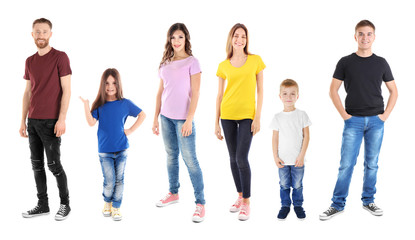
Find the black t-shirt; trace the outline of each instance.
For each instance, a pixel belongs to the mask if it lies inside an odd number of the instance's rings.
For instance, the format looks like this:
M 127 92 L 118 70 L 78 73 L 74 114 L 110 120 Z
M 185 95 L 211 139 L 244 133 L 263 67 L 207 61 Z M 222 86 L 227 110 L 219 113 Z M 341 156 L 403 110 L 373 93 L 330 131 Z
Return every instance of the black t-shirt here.
M 355 53 L 353 53 L 340 59 L 336 67 L 333 78 L 344 81 L 345 90 L 347 94 L 345 102 L 345 109 L 348 114 L 355 116 L 372 116 L 384 113 L 384 105 L 381 88 L 382 81 L 386 82 L 394 80 L 391 70 L 385 59 L 374 54 L 369 57 L 360 57 Z

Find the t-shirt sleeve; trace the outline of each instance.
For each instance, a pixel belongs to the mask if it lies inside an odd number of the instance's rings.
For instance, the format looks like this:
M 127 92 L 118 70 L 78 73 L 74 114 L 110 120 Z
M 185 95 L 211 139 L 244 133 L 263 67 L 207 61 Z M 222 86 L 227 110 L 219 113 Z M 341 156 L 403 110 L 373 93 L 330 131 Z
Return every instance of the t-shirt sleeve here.
M 384 72 L 382 77 L 384 82 L 388 82 L 394 80 L 394 78 L 391 71 L 390 67 L 386 60 L 384 60 Z
M 265 69 L 266 66 L 262 60 L 262 59 L 261 57 L 257 55 L 258 60 L 257 65 L 256 74 L 260 73 L 263 69 Z
M 25 63 L 25 73 L 23 78 L 26 80 L 30 80 L 30 78 L 28 66 L 29 59 L 27 59 Z
M 220 63 L 218 67 L 218 69 L 216 75 L 217 76 L 225 80 L 226 80 L 226 77 L 223 65 L 223 63 Z
M 130 116 L 137 117 L 138 115 L 142 110 L 143 109 L 141 109 L 130 100 L 127 99 L 128 107 L 128 112 L 129 110 L 128 115 Z
M 307 127 L 312 125 L 311 121 L 308 116 L 306 112 L 303 112 L 302 117 L 303 128 Z
M 274 130 L 279 131 L 280 129 L 280 128 L 277 116 L 274 116 L 269 126 L 272 130 Z
M 72 74 L 72 71 L 71 71 L 69 59 L 66 53 L 65 54 L 63 51 L 58 60 L 58 65 L 57 63 L 59 77 L 63 77 Z
M 335 78 L 342 81 L 345 79 L 345 72 L 344 63 L 344 59 L 342 59 L 344 58 L 340 59 L 336 66 L 335 73 L 334 71 L 333 78 Z
M 201 70 L 199 61 L 195 58 L 193 56 L 193 59 L 189 69 L 189 74 L 192 75 L 199 73 L 201 73 Z
M 99 120 L 98 108 L 96 109 L 94 109 L 91 113 L 93 117 L 97 120 Z

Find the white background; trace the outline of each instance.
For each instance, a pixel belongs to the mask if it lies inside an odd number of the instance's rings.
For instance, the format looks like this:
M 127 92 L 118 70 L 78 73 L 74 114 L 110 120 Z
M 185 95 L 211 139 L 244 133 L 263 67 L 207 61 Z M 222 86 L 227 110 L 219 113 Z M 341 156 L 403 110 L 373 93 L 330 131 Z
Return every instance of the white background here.
M 2 79 L 0 99 L 1 115 L 0 119 L 2 172 L 0 176 L 1 192 L 0 198 L 2 235 L 10 239 L 72 239 L 76 237 L 102 239 L 117 238 L 134 239 L 209 239 L 214 238 L 261 239 L 318 237 L 322 239 L 336 239 L 393 237 L 399 239 L 412 238 L 414 189 L 413 124 L 414 117 L 413 109 L 415 36 L 413 8 L 405 1 L 214 1 L 70 1 L 12 1 L 0 3 L 1 45 L 0 62 Z M 386 123 L 383 146 L 380 154 L 376 202 L 384 211 L 384 217 L 374 217 L 362 209 L 360 199 L 363 174 L 363 148 L 356 165 L 345 212 L 331 221 L 321 222 L 317 216 L 329 207 L 339 165 L 343 121 L 333 106 L 328 94 L 332 75 L 337 61 L 342 57 L 356 51 L 357 45 L 353 37 L 355 24 L 362 19 L 372 20 L 377 28 L 373 49 L 376 54 L 386 58 L 391 67 L 399 92 L 398 103 Z M 36 190 L 31 167 L 28 140 L 19 137 L 22 97 L 25 83 L 23 79 L 25 59 L 37 51 L 30 33 L 33 20 L 42 17 L 49 18 L 53 24 L 51 46 L 68 54 L 73 72 L 72 79 L 72 95 L 67 121 L 67 132 L 62 139 L 62 162 L 68 177 L 72 211 L 70 217 L 62 222 L 56 222 L 53 217 L 59 207 L 58 191 L 54 176 L 47 170 L 51 215 L 44 217 L 23 220 L 20 213 L 36 205 Z M 175 22 L 184 22 L 190 31 L 193 54 L 199 60 L 203 71 L 200 100 L 195 119 L 197 132 L 197 153 L 204 174 L 206 205 L 206 220 L 198 225 L 191 222 L 194 206 L 193 188 L 182 160 L 180 172 L 181 182 L 180 203 L 161 209 L 153 205 L 168 192 L 168 185 L 163 138 L 153 135 L 151 130 L 158 84 L 157 69 L 163 53 L 167 30 Z M 246 24 L 250 35 L 250 51 L 261 56 L 267 66 L 264 72 L 265 91 L 261 130 L 254 138 L 249 155 L 252 173 L 251 219 L 245 222 L 238 221 L 236 215 L 227 211 L 237 197 L 230 169 L 226 144 L 216 139 L 214 135 L 215 101 L 218 81 L 216 75 L 217 65 L 226 58 L 225 48 L 228 31 L 237 22 Z M 130 149 L 125 175 L 125 187 L 122 208 L 123 220 L 118 223 L 102 216 L 102 175 L 97 152 L 96 126 L 90 129 L 85 120 L 79 95 L 93 101 L 97 93 L 101 74 L 107 67 L 115 67 L 121 72 L 125 97 L 131 99 L 148 115 L 141 127 L 130 138 Z M 300 96 L 297 107 L 306 111 L 314 124 L 310 127 L 311 138 L 308 151 L 304 183 L 304 205 L 307 215 L 306 221 L 298 221 L 292 211 L 285 222 L 276 221 L 280 205 L 278 172 L 272 157 L 271 140 L 272 131 L 267 127 L 273 115 L 282 110 L 282 104 L 277 95 L 279 83 L 286 78 L 292 78 L 300 84 Z M 385 103 L 388 97 L 387 89 L 383 87 Z M 136 119 L 129 119 L 126 125 L 130 126 Z M 342 98 L 346 95 L 342 86 L 340 91 Z

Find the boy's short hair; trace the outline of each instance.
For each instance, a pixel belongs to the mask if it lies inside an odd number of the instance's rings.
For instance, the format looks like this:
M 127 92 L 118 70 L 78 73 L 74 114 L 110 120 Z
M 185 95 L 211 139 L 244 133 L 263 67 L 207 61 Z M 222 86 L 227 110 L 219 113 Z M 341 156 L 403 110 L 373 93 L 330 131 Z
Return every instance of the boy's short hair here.
M 293 87 L 293 86 L 297 88 L 297 94 L 299 91 L 299 87 L 296 81 L 295 81 L 291 79 L 287 79 L 283 81 L 280 85 L 280 92 L 281 92 L 283 87 Z
M 41 23 L 45 23 L 49 25 L 50 29 L 52 29 L 52 25 L 51 21 L 45 18 L 40 18 L 38 19 L 37 19 L 33 22 L 32 27 L 33 29 L 35 25 L 36 24 Z
M 375 30 L 375 25 L 373 23 L 368 20 L 362 20 L 356 25 L 355 30 L 356 32 L 358 28 L 368 26 L 372 28 L 373 28 L 374 32 Z

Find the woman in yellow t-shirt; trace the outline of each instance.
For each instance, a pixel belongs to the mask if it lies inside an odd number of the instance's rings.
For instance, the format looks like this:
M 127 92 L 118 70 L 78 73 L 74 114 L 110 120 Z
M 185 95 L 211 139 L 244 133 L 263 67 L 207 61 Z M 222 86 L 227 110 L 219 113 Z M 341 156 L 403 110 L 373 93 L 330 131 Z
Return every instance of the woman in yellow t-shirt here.
M 237 200 L 230 210 L 232 212 L 239 212 L 238 220 L 246 220 L 249 218 L 250 210 L 249 204 L 251 179 L 251 173 L 248 159 L 248 155 L 252 138 L 260 129 L 260 120 L 263 98 L 263 70 L 265 66 L 260 56 L 248 53 L 248 32 L 246 27 L 242 24 L 238 23 L 233 26 L 228 35 L 226 51 L 227 53 L 227 59 L 219 64 L 217 75 L 219 78 L 219 84 L 216 105 L 216 112 L 215 133 L 218 139 L 223 139 L 219 122 L 221 122 L 229 152 L 232 172 L 237 191 L 239 195 Z M 227 81 L 227 85 L 225 90 L 225 81 Z

